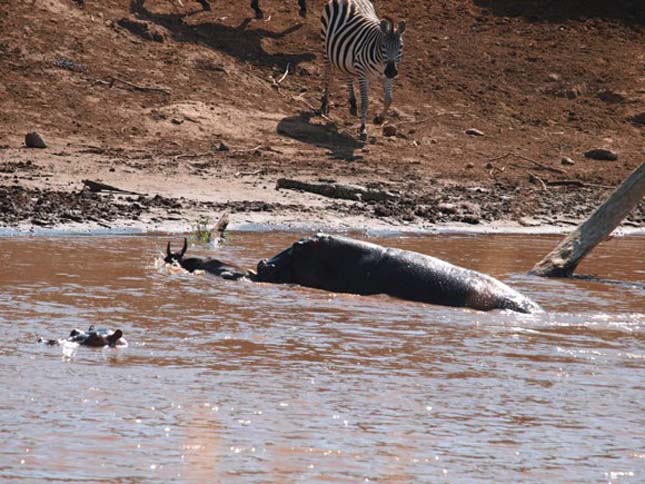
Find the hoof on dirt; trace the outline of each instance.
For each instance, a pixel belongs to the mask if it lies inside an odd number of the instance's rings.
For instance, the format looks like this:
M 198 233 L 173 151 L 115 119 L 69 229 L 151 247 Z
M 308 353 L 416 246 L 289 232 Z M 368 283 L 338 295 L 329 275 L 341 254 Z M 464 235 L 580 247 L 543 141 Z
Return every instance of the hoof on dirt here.
M 367 141 L 368 137 L 367 132 L 361 132 L 359 137 L 360 141 L 364 142 Z
M 350 105 L 350 107 L 349 111 L 350 115 L 356 116 L 358 115 L 357 108 L 355 105 Z
M 385 120 L 385 115 L 383 114 L 377 114 L 374 118 L 373 120 L 374 124 L 380 125 L 381 123 L 382 125 Z

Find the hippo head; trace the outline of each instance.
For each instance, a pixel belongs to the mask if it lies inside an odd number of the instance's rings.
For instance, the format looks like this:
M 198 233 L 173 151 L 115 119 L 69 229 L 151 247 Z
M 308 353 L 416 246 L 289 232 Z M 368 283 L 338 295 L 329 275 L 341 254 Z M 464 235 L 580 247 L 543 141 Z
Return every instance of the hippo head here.
M 171 252 L 171 245 L 168 241 L 167 248 L 167 254 L 165 258 L 164 257 L 164 262 L 171 264 L 175 263 L 180 264 L 187 250 L 187 240 L 188 239 L 184 238 L 184 243 L 181 251 L 177 252 Z
M 343 272 L 346 259 L 344 252 L 348 253 L 350 258 L 356 255 L 350 250 L 344 250 L 337 241 L 341 239 L 322 234 L 318 234 L 312 237 L 302 239 L 287 249 L 268 260 L 261 260 L 257 267 L 257 280 L 262 282 L 283 283 L 294 283 L 311 287 L 335 290 L 339 279 L 344 279 L 337 274 Z
M 98 347 L 111 346 L 109 347 L 123 346 L 128 345 L 123 338 L 123 332 L 119 329 L 113 331 L 100 328 L 96 330 L 92 324 L 87 331 L 83 331 L 76 329 L 71 331 L 68 340 L 85 346 Z
M 293 281 L 294 259 L 294 247 L 292 246 L 268 260 L 264 259 L 259 262 L 257 266 L 257 279 L 262 282 L 281 283 L 288 283 Z

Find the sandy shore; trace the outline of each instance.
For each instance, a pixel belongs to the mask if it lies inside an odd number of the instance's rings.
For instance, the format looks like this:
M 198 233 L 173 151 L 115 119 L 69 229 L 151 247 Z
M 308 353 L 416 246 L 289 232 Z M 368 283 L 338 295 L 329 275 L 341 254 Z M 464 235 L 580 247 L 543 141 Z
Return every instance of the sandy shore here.
M 387 234 L 467 233 L 476 234 L 561 234 L 570 231 L 610 192 L 606 189 L 551 190 L 551 194 L 538 189 L 518 190 L 514 187 L 490 184 L 460 186 L 445 180 L 422 180 L 427 188 L 413 190 L 405 177 L 397 178 L 394 172 L 384 170 L 376 177 L 367 164 L 350 174 L 338 174 L 333 179 L 318 177 L 281 166 L 275 155 L 263 156 L 252 165 L 229 154 L 195 157 L 186 162 L 165 154 L 141 157 L 139 152 L 119 152 L 117 156 L 87 152 L 87 148 L 65 146 L 46 150 L 0 149 L 0 235 L 187 233 L 195 231 L 199 224 L 208 228 L 225 212 L 229 212 L 230 230 L 276 230 L 309 233 L 317 231 Z M 276 189 L 276 181 L 284 176 L 320 184 L 366 187 L 393 195 L 391 199 L 366 201 L 335 198 L 299 190 Z M 645 235 L 642 206 L 614 235 Z M 558 198 L 558 214 L 548 215 L 543 205 L 530 203 L 536 196 Z M 104 191 L 91 192 L 83 182 L 88 179 L 113 186 L 125 192 Z

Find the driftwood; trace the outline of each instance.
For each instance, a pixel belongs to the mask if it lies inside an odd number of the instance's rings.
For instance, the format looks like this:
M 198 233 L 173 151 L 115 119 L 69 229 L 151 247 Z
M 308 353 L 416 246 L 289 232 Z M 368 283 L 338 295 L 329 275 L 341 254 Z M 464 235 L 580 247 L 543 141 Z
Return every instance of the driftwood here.
M 546 277 L 567 277 L 571 276 L 581 259 L 610 234 L 642 199 L 645 194 L 645 164 L 641 164 L 610 196 L 600 207 L 595 210 L 585 222 L 580 225 L 570 234 L 551 252 L 533 267 L 530 273 L 536 275 Z
M 363 201 L 383 201 L 397 199 L 396 195 L 386 191 L 370 189 L 358 186 L 327 183 L 310 183 L 297 180 L 281 178 L 277 180 L 276 188 L 301 190 L 332 198 Z
M 215 225 L 211 230 L 208 235 L 208 243 L 213 246 L 219 246 L 223 244 L 226 238 L 226 230 L 228 226 L 229 222 L 229 212 L 227 211 L 221 215 L 219 219 Z
M 122 84 L 131 90 L 142 92 L 157 92 L 162 93 L 166 95 L 171 95 L 171 92 L 168 88 L 152 86 L 142 86 L 123 79 L 118 77 L 110 76 L 106 79 L 91 79 L 92 84 L 97 84 L 106 85 L 111 88 L 118 82 Z
M 93 192 L 97 192 L 108 191 L 121 193 L 135 195 L 142 195 L 139 193 L 122 189 L 109 185 L 103 183 L 90 180 L 83 180 L 82 183 L 87 187 L 89 191 Z
M 508 152 L 504 154 L 487 160 L 489 163 L 494 161 L 498 161 L 504 159 L 508 157 L 513 157 L 529 162 L 533 164 L 538 168 L 544 170 L 553 172 L 565 175 L 568 174 L 566 170 L 549 166 L 527 157 L 520 154 L 511 152 Z

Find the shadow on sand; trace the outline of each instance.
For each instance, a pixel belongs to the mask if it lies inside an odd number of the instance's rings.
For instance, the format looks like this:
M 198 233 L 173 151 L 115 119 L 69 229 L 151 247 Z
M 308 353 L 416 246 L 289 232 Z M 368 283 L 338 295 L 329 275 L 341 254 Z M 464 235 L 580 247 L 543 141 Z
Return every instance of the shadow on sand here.
M 525 0 L 521 1 L 513 0 L 474 0 L 475 5 L 487 10 L 495 16 L 506 17 L 523 17 L 533 22 L 549 22 L 558 23 L 570 20 L 582 20 L 592 18 L 609 19 L 620 21 L 626 24 L 645 24 L 645 10 L 642 6 L 642 0 Z
M 314 117 L 314 113 L 308 112 L 284 118 L 278 123 L 277 130 L 278 134 L 331 151 L 331 157 L 351 161 L 363 158 L 354 154 L 355 150 L 362 148 L 365 145 L 351 136 L 345 133 L 338 132 L 337 128 L 332 125 L 321 125 L 311 123 L 311 119 Z
M 160 14 L 149 11 L 144 4 L 144 0 L 132 0 L 129 10 L 142 20 L 149 21 L 165 28 L 175 41 L 201 44 L 245 62 L 249 62 L 259 66 L 272 68 L 277 67 L 283 69 L 288 62 L 295 67 L 301 62 L 314 60 L 316 55 L 309 53 L 296 54 L 268 53 L 262 48 L 262 40 L 266 38 L 279 39 L 302 28 L 304 24 L 297 24 L 281 32 L 273 32 L 263 29 L 247 29 L 252 19 L 248 18 L 235 28 L 221 24 L 207 22 L 196 25 L 187 25 L 182 20 L 191 14 Z

